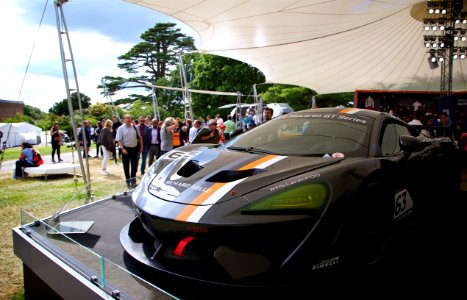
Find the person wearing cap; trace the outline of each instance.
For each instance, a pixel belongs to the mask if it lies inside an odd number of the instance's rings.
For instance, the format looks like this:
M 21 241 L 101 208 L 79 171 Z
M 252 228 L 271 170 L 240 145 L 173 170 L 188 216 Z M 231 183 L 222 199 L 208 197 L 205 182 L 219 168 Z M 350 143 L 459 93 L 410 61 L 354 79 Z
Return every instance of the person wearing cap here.
M 215 144 L 219 143 L 220 138 L 220 134 L 218 129 L 217 128 L 217 124 L 215 119 L 210 119 L 208 124 L 208 128 L 200 138 L 200 143 L 210 143 Z

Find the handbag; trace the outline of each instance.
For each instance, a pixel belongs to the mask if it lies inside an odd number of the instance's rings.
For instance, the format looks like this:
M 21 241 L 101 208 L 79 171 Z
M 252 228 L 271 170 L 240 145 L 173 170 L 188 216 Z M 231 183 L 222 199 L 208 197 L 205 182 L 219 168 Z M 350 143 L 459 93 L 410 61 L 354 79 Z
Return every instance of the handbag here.
M 133 127 L 136 133 L 137 143 L 137 148 L 138 150 L 141 146 L 140 141 L 140 135 L 135 125 L 133 125 Z

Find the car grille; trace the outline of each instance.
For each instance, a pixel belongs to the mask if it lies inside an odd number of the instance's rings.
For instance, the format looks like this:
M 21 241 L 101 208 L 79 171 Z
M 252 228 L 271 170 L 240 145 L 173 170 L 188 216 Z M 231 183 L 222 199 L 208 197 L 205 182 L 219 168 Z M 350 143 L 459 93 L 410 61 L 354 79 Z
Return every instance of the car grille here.
M 212 278 L 227 281 L 231 279 L 227 276 L 226 271 L 219 263 L 214 254 L 219 247 L 225 247 L 247 257 L 248 254 L 259 256 L 272 263 L 269 272 L 274 272 L 302 241 L 311 228 L 311 219 L 304 219 L 297 221 L 283 222 L 279 223 L 243 226 L 208 226 L 201 224 L 190 224 L 194 226 L 187 230 L 187 223 L 149 217 L 143 214 L 140 218 L 143 222 L 146 229 L 151 229 L 154 240 L 155 254 L 154 258 L 160 264 L 164 265 L 164 269 L 182 273 L 187 276 L 194 276 L 208 280 Z M 186 237 L 194 237 L 177 255 L 177 249 Z

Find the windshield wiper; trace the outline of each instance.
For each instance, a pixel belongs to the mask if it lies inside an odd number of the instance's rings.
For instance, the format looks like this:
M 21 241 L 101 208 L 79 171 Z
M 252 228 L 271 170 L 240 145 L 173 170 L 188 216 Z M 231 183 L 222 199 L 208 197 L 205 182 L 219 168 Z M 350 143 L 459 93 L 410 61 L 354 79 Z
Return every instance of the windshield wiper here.
M 258 148 L 250 147 L 243 147 L 233 146 L 229 146 L 228 149 L 231 150 L 241 151 L 251 153 L 262 153 L 273 154 L 274 152 L 267 150 Z

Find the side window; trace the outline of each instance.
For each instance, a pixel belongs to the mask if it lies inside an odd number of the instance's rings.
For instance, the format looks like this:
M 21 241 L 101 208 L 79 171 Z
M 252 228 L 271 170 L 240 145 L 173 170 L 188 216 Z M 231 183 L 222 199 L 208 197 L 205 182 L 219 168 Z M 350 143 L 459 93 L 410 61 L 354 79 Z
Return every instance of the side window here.
M 401 152 L 399 141 L 399 137 L 402 135 L 411 135 L 408 128 L 400 124 L 392 123 L 388 122 L 383 125 L 381 135 L 380 143 L 382 156 L 389 156 L 397 154 Z

